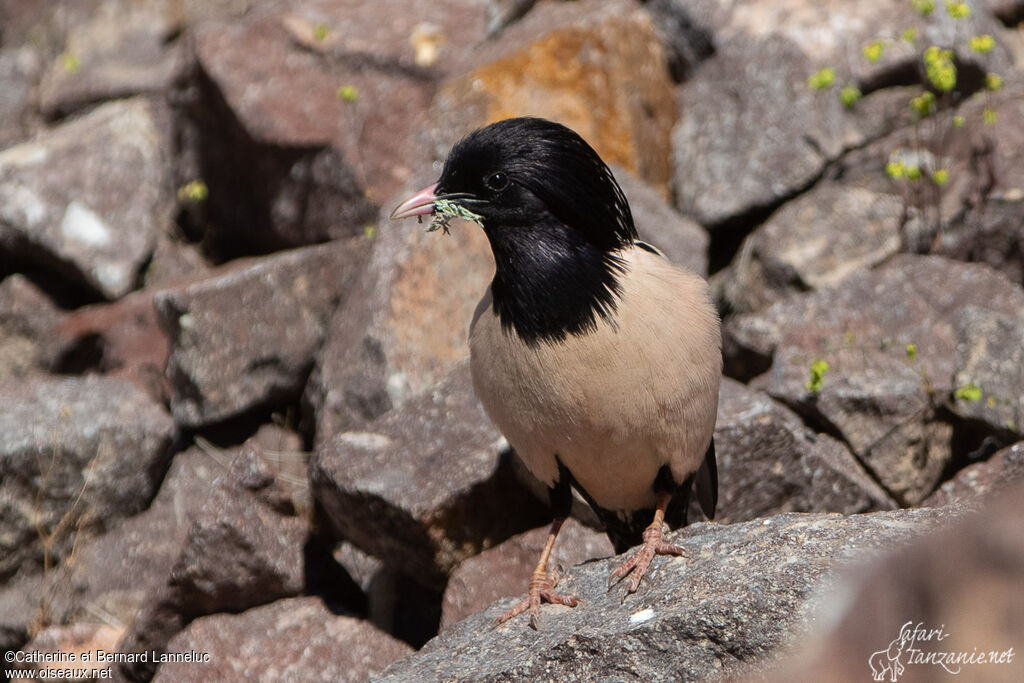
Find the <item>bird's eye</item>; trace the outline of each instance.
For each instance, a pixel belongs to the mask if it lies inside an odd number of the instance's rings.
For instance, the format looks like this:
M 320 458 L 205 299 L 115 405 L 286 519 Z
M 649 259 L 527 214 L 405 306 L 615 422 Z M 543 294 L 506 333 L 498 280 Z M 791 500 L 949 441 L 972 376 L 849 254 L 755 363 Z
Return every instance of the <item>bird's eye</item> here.
M 487 188 L 493 191 L 500 191 L 506 188 L 509 183 L 509 179 L 506 173 L 500 172 L 496 172 L 491 174 L 484 179 L 484 183 Z

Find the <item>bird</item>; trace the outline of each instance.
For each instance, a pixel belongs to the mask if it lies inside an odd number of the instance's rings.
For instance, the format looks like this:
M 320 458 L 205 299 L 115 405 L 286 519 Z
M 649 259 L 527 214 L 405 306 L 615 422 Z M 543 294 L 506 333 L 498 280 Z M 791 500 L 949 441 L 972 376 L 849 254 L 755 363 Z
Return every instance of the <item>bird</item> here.
M 563 124 L 536 117 L 518 117 L 498 121 L 469 133 L 451 148 L 437 182 L 406 199 L 390 214 L 393 220 L 431 215 L 446 228 L 452 215 L 478 221 L 489 242 L 495 265 L 494 276 L 472 315 L 469 338 L 472 386 L 489 419 L 498 427 L 532 475 L 547 487 L 553 520 L 525 598 L 498 618 L 500 624 L 528 611 L 530 626 L 537 630 L 542 602 L 576 607 L 579 598 L 555 592 L 557 577 L 546 568 L 558 534 L 571 511 L 574 488 L 596 513 L 618 554 L 641 546 L 609 575 L 609 588 L 630 577 L 622 599 L 635 592 L 655 555 L 682 555 L 682 548 L 664 541 L 664 526 L 674 529 L 685 525 L 692 491 L 706 517 L 712 519 L 717 505 L 718 479 L 713 436 L 722 368 L 720 320 L 703 277 L 671 264 L 658 249 L 639 240 L 629 204 L 609 167 L 581 136 Z

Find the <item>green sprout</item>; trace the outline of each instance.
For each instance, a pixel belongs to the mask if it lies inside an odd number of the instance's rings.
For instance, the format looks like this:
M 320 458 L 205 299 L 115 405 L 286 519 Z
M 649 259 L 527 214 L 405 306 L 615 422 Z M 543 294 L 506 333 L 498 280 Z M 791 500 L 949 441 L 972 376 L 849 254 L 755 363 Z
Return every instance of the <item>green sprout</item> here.
M 906 355 L 908 359 L 913 360 L 916 358 L 917 349 L 916 344 L 912 343 L 906 344 Z
M 924 52 L 924 62 L 929 82 L 938 90 L 942 92 L 949 92 L 955 87 L 957 74 L 952 50 L 931 46 Z
M 69 74 L 73 75 L 79 72 L 81 68 L 81 62 L 73 53 L 66 52 L 60 56 L 63 69 Z
M 970 38 L 969 43 L 970 49 L 981 54 L 987 53 L 993 50 L 995 46 L 995 42 L 992 36 L 987 34 L 980 35 Z
M 994 73 L 990 72 L 986 74 L 986 88 L 991 91 L 997 91 L 1002 88 L 1003 81 L 1002 77 Z
M 808 390 L 816 394 L 821 392 L 823 388 L 823 382 L 825 375 L 829 368 L 829 364 L 823 360 L 815 360 L 810 367 L 810 379 L 805 385 Z
M 911 108 L 917 116 L 923 118 L 928 116 L 933 112 L 936 100 L 934 93 L 925 90 L 922 94 L 911 99 Z
M 352 85 L 345 85 L 338 88 L 337 93 L 337 97 L 342 100 L 349 103 L 354 102 L 358 99 L 358 89 Z
M 177 195 L 179 200 L 185 202 L 198 203 L 206 200 L 209 195 L 209 189 L 205 182 L 201 179 L 194 179 L 179 188 Z
M 483 217 L 458 204 L 446 199 L 438 199 L 434 201 L 433 217 L 430 224 L 425 230 L 427 232 L 432 232 L 442 228 L 445 234 L 450 234 L 449 229 L 450 221 L 454 218 L 460 218 L 467 221 L 475 222 L 482 227 L 483 223 L 482 221 Z
M 855 86 L 847 86 L 842 89 L 839 95 L 841 103 L 848 108 L 852 108 L 863 96 L 859 88 Z
M 889 162 L 888 162 L 885 168 L 887 174 L 894 179 L 899 179 L 905 176 L 906 172 L 906 168 L 902 161 L 894 160 Z
M 946 5 L 947 14 L 954 19 L 963 19 L 969 17 L 971 13 L 969 5 L 965 2 L 958 2 L 954 0 L 947 0 Z
M 965 123 L 965 118 L 961 115 L 955 115 L 952 120 L 952 125 L 957 128 L 963 127 Z
M 905 174 L 908 179 L 912 181 L 920 180 L 922 174 L 919 166 L 915 165 L 908 165 L 905 170 Z
M 983 394 L 981 388 L 974 384 L 966 384 L 956 389 L 954 395 L 956 399 L 971 402 L 979 402 Z
M 933 0 L 911 0 L 911 4 L 915 11 L 917 11 L 921 16 L 926 17 L 930 15 L 935 10 L 935 4 Z
M 949 178 L 949 171 L 946 169 L 936 169 L 932 174 L 932 179 L 936 184 L 940 186 L 944 186 L 948 182 Z
M 917 35 L 917 29 L 913 28 L 908 28 L 903 31 L 901 35 L 901 39 L 905 42 L 913 46 L 916 41 Z
M 363 228 L 363 233 L 366 238 L 371 240 L 375 238 L 377 234 L 377 226 L 373 224 L 366 224 Z
M 322 42 L 328 37 L 329 30 L 328 26 L 324 24 L 319 24 L 314 27 L 313 34 L 314 39 L 318 42 Z
M 997 119 L 997 114 L 995 110 L 988 107 L 983 110 L 983 119 L 984 123 L 991 125 L 996 123 Z
M 863 48 L 863 53 L 869 62 L 875 62 L 883 56 L 884 47 L 881 41 L 874 41 Z
M 808 85 L 815 90 L 824 90 L 832 86 L 835 81 L 835 70 L 830 67 L 825 67 L 811 75 L 808 80 Z

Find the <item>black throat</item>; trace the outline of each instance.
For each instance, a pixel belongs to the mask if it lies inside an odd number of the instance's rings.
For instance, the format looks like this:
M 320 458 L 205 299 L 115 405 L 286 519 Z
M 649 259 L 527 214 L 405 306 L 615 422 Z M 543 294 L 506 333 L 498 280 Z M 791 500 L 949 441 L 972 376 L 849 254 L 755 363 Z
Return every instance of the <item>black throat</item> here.
M 594 331 L 601 318 L 614 322 L 614 316 L 621 291 L 619 279 L 626 267 L 620 256 L 590 243 L 577 232 L 550 216 L 543 221 L 524 226 L 504 226 L 497 230 L 484 229 L 490 241 L 496 264 L 496 272 L 492 285 L 493 308 L 505 330 L 514 330 L 527 345 L 564 340 L 569 335 L 579 335 Z

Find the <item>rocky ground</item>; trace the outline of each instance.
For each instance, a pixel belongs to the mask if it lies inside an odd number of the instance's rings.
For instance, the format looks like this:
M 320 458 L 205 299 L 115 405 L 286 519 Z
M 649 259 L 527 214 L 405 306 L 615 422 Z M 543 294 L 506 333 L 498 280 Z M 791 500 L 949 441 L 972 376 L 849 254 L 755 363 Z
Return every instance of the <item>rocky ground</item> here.
M 146 660 L 103 664 L 119 680 L 675 680 L 680 679 L 861 680 L 898 658 L 905 680 L 937 680 L 937 665 L 911 662 L 909 652 L 1024 651 L 1024 260 L 1024 4 L 1017 0 L 852 3 L 845 0 L 400 0 L 384 3 L 349 0 L 0 0 L 0 649 L 13 653 L 148 653 Z M 555 118 L 578 130 L 615 168 L 643 235 L 679 263 L 710 277 L 724 317 L 725 369 L 716 434 L 722 488 L 718 516 L 675 533 L 685 557 L 657 559 L 639 592 L 625 600 L 605 587 L 613 550 L 582 505 L 558 542 L 563 589 L 582 598 L 576 610 L 546 605 L 536 633 L 520 619 L 495 628 L 493 619 L 523 591 L 550 517 L 544 497 L 472 396 L 465 359 L 467 322 L 493 268 L 485 240 L 475 225 L 454 224 L 451 238 L 385 219 L 402 194 L 432 181 L 451 143 L 480 124 L 521 113 Z M 969 680 L 1023 680 L 1024 663 L 1014 657 L 963 666 Z M 899 640 L 906 623 L 944 631 L 944 639 Z

